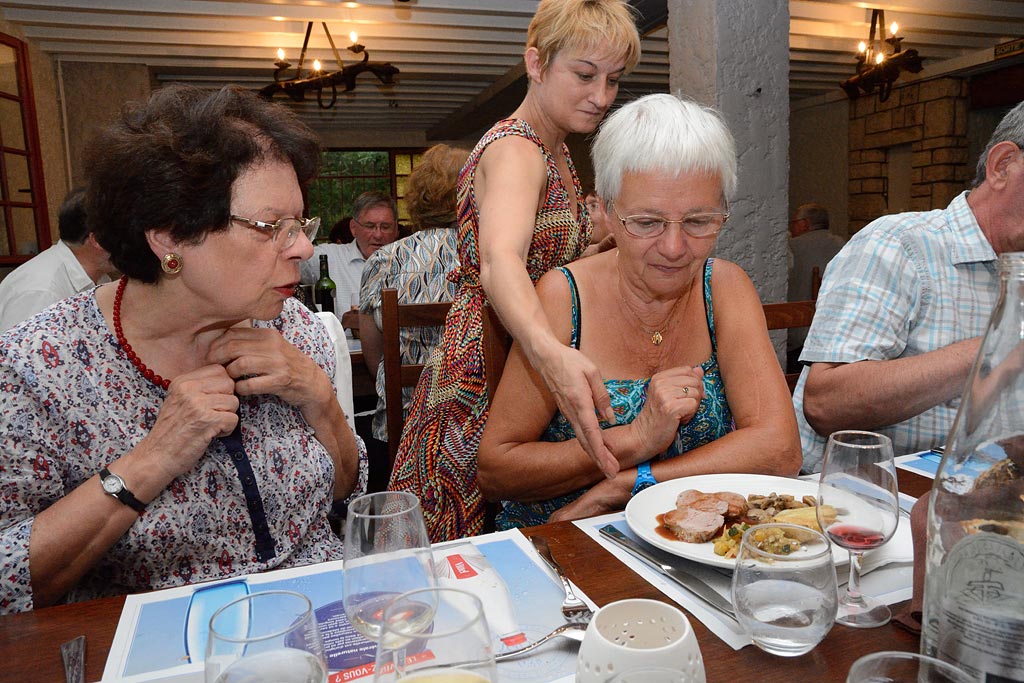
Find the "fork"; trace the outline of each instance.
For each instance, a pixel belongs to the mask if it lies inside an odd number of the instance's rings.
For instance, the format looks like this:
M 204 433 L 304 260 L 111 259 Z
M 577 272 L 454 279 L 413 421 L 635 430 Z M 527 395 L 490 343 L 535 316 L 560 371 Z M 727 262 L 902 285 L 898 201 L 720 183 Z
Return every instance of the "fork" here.
M 540 536 L 531 536 L 530 541 L 543 559 L 555 573 L 562 584 L 565 596 L 561 606 L 561 611 L 568 622 L 583 624 L 588 624 L 593 615 L 592 610 L 574 592 L 560 565 L 553 559 L 547 540 Z
M 550 640 L 557 637 L 563 637 L 582 642 L 587 627 L 587 623 L 577 622 L 567 622 L 534 642 L 514 650 L 499 653 L 495 655 L 495 661 L 502 661 L 516 657 L 531 652 Z

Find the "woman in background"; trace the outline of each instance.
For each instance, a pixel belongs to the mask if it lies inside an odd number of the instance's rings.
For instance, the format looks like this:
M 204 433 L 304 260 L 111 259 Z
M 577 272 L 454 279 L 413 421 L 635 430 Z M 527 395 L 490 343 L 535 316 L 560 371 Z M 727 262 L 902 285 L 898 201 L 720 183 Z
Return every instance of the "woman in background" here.
M 629 5 L 623 0 L 542 0 L 530 25 L 524 58 L 529 82 L 527 96 L 510 117 L 495 124 L 473 149 L 461 176 L 459 188 L 460 268 L 456 273 L 458 288 L 442 341 L 428 363 L 416 389 L 389 488 L 413 492 L 420 497 L 428 530 L 434 542 L 479 533 L 484 525 L 484 506 L 476 481 L 476 454 L 488 412 L 482 341 L 484 304 L 492 305 L 539 373 L 572 423 L 578 426 L 590 453 L 610 470 L 618 466 L 602 442 L 593 407 L 609 412 L 609 400 L 595 365 L 555 337 L 534 290 L 534 284 L 546 271 L 579 258 L 589 244 L 591 228 L 578 179 L 564 141 L 568 134 L 593 132 L 616 97 L 619 79 L 639 61 L 640 43 Z

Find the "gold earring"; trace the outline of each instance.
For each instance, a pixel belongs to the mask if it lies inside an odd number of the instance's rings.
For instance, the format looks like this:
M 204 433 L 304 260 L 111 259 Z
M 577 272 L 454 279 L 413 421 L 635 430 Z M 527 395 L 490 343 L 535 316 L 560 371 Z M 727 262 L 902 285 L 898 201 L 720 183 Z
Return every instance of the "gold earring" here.
M 176 274 L 182 270 L 182 257 L 176 253 L 172 252 L 166 254 L 163 258 L 161 264 L 162 269 L 165 273 L 172 274 Z

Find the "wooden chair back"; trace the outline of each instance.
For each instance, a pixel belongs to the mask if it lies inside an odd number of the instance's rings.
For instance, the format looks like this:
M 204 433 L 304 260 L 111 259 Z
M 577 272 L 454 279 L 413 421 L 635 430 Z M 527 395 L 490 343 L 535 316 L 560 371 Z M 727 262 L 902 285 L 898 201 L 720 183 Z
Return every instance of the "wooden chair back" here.
M 815 300 L 763 304 L 763 308 L 768 330 L 773 330 L 808 327 L 813 319 L 815 308 Z M 786 380 L 792 394 L 795 387 L 800 373 L 786 373 Z
M 424 365 L 403 363 L 400 351 L 400 328 L 443 326 L 452 303 L 399 304 L 396 289 L 382 289 L 382 353 L 384 366 L 386 411 L 390 468 L 394 465 L 404 424 L 402 393 L 404 387 L 416 386 Z

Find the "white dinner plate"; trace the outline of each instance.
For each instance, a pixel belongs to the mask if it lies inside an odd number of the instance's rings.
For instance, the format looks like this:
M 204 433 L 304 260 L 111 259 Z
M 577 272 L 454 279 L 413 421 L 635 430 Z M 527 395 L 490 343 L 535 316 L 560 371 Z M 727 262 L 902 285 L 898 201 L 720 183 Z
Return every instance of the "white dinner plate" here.
M 729 491 L 746 496 L 752 493 L 767 495 L 772 493 L 793 495 L 797 500 L 806 495 L 817 496 L 817 482 L 768 475 L 746 474 L 709 474 L 680 478 L 660 483 L 643 490 L 631 499 L 625 509 L 625 517 L 630 529 L 648 543 L 675 555 L 704 564 L 731 569 L 735 564 L 735 558 L 725 558 L 714 553 L 713 542 L 693 543 L 669 539 L 659 534 L 657 516 L 674 509 L 676 497 L 684 490 L 693 489 L 708 493 Z M 833 556 L 837 564 L 848 562 L 847 550 L 832 544 Z

